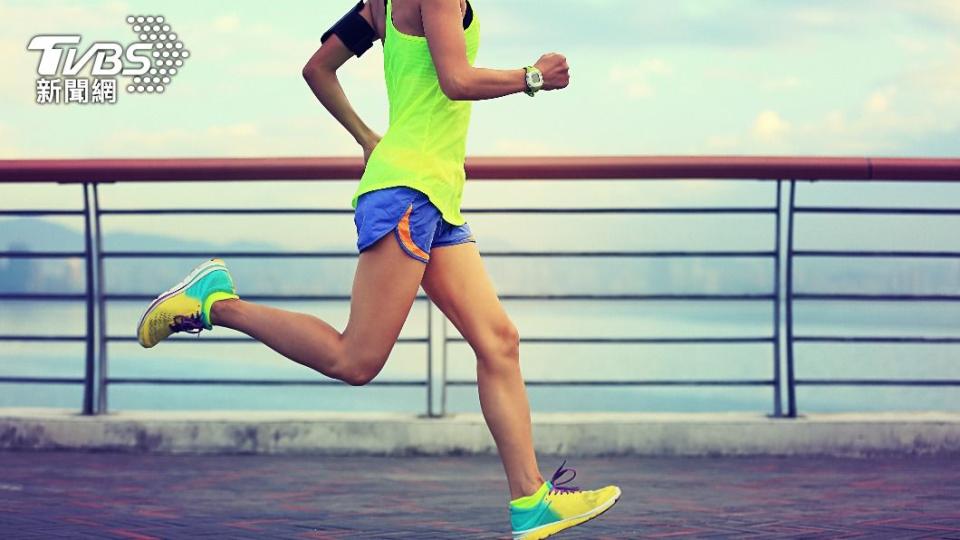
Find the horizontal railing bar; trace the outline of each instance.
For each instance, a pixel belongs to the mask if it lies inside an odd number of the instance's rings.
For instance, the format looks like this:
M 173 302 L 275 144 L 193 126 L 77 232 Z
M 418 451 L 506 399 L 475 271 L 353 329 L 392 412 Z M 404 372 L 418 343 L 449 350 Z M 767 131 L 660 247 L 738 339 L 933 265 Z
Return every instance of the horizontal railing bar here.
M 558 380 L 554 381 L 538 380 L 526 380 L 525 385 L 530 386 L 768 386 L 774 384 L 774 380 L 731 380 L 727 381 L 707 380 L 657 380 L 643 381 L 585 380 Z M 448 386 L 475 386 L 477 381 L 463 380 L 446 381 Z
M 31 209 L 29 210 L 0 210 L 0 216 L 36 217 L 43 216 L 58 216 L 73 215 L 80 216 L 84 215 L 84 210 L 53 210 Z
M 902 379 L 833 379 L 829 380 L 825 379 L 795 379 L 795 383 L 799 385 L 818 386 L 960 386 L 960 379 L 948 380 L 930 380 L 916 379 L 912 380 Z
M 184 336 L 167 338 L 167 342 L 178 342 L 195 344 L 224 343 L 260 343 L 252 337 L 228 337 L 216 338 L 210 337 L 204 338 Z M 394 342 L 402 344 L 418 344 L 428 343 L 429 339 L 425 337 L 423 338 L 399 338 Z M 137 342 L 137 336 L 106 336 L 107 342 Z
M 465 160 L 466 175 L 472 180 L 609 180 L 670 179 L 735 180 L 822 179 L 827 180 L 960 181 L 960 160 L 944 158 L 793 157 L 749 156 L 541 156 L 537 157 L 472 157 Z M 0 182 L 114 182 L 200 180 L 221 181 L 310 180 L 354 181 L 361 176 L 364 166 L 363 159 L 356 157 L 308 158 L 204 158 L 0 160 Z
M 664 338 L 561 338 L 539 337 L 531 338 L 521 337 L 520 342 L 524 344 L 639 344 L 694 343 L 769 343 L 774 341 L 775 337 L 747 337 L 722 337 Z M 467 343 L 465 339 L 461 337 L 448 337 L 447 342 Z
M 774 337 L 706 337 L 684 338 L 558 338 L 541 337 L 537 338 L 522 338 L 521 342 L 527 344 L 632 344 L 657 343 L 768 343 L 773 341 Z M 0 335 L 0 341 L 60 341 L 69 342 L 85 340 L 85 336 L 51 336 L 29 335 Z M 172 337 L 167 342 L 186 342 L 195 343 L 199 342 L 234 343 L 252 343 L 257 341 L 253 338 L 245 337 L 210 338 L 202 339 L 192 337 Z M 136 342 L 137 338 L 133 336 L 107 336 L 106 341 L 111 342 Z M 396 343 L 428 343 L 428 338 L 399 338 Z M 467 342 L 461 337 L 456 338 L 450 337 L 447 342 Z M 808 341 L 822 341 L 819 339 L 811 339 Z M 797 340 L 806 340 L 801 337 Z
M 728 257 L 732 258 L 771 257 L 776 255 L 776 251 L 588 251 L 566 252 L 540 251 L 480 251 L 483 257 L 521 258 L 584 258 L 677 257 Z M 346 252 L 270 252 L 237 251 L 233 252 L 215 252 L 217 257 L 251 258 L 357 258 L 358 254 L 354 251 Z M 211 256 L 211 252 L 169 252 L 108 251 L 100 253 L 103 258 L 203 258 Z
M 149 385 L 180 385 L 197 386 L 201 385 L 218 386 L 317 386 L 344 385 L 345 383 L 332 379 L 304 380 L 272 380 L 252 379 L 248 380 L 240 379 L 197 379 L 155 378 L 108 378 L 105 383 L 112 384 Z M 425 381 L 375 381 L 369 382 L 369 386 L 403 386 L 412 387 L 425 386 Z
M 644 301 L 651 300 L 655 301 L 694 300 L 726 301 L 735 300 L 740 301 L 773 300 L 775 295 L 769 294 L 633 294 L 611 295 L 594 295 L 586 294 L 554 295 L 548 294 L 538 295 L 503 294 L 498 297 L 503 300 L 570 301 L 618 301 L 629 300 Z
M 927 208 L 905 207 L 841 207 L 819 206 L 798 206 L 794 208 L 794 212 L 799 213 L 844 214 L 909 214 L 932 215 L 960 215 L 960 208 Z
M 960 337 L 944 337 L 902 336 L 798 336 L 794 335 L 794 342 L 838 342 L 863 343 L 960 343 Z
M 340 215 L 353 214 L 354 210 L 350 208 L 187 208 L 150 208 L 148 209 L 102 209 L 99 215 L 226 215 L 299 215 L 303 214 Z
M 85 300 L 87 295 L 81 294 L 51 293 L 0 293 L 0 300 L 35 301 L 66 301 Z
M 85 258 L 87 253 L 81 252 L 65 252 L 50 251 L 46 252 L 16 251 L 8 251 L 6 252 L 0 252 L 0 258 L 31 259 L 56 258 Z
M 334 302 L 351 301 L 351 295 L 275 295 L 253 294 L 243 294 L 241 298 L 245 300 L 258 301 L 313 301 Z M 144 294 L 134 294 L 116 293 L 103 295 L 105 299 L 111 301 L 133 301 L 152 300 L 156 298 L 156 295 Z M 429 299 L 424 295 L 419 295 L 414 299 L 420 301 Z
M 700 257 L 709 258 L 714 257 L 749 258 L 772 257 L 776 255 L 776 251 L 590 251 L 568 252 L 532 251 L 481 251 L 481 256 L 486 257 L 519 258 L 562 258 L 566 257 L 575 258 L 635 258 L 680 257 Z
M 80 384 L 84 383 L 84 378 L 53 378 L 31 377 L 0 377 L 0 383 L 29 384 Z
M 135 251 L 103 251 L 100 256 L 104 258 L 136 258 L 145 259 L 168 258 L 208 258 L 213 255 L 223 258 L 228 257 L 245 258 L 358 258 L 358 253 L 354 251 L 343 252 L 275 252 L 241 251 L 213 252 L 209 251 L 148 252 Z
M 478 208 L 461 210 L 465 214 L 615 214 L 619 215 L 624 214 L 745 214 L 764 213 L 775 214 L 777 210 L 775 207 L 716 207 L 712 208 L 696 207 L 674 207 L 650 208 L 620 207 L 622 208 Z
M 879 294 L 817 293 L 794 293 L 793 298 L 796 300 L 823 300 L 866 301 L 960 301 L 960 295 L 919 295 L 897 294 Z
M 647 300 L 698 300 L 723 301 L 738 300 L 749 301 L 774 299 L 773 294 L 635 294 L 613 295 L 587 295 L 581 294 L 559 295 L 552 295 L 548 294 L 538 295 L 503 294 L 498 297 L 502 300 L 569 301 L 588 301 L 593 300 L 602 301 Z M 352 298 L 348 295 L 268 295 L 244 294 L 243 299 L 255 301 L 348 301 Z M 153 300 L 156 296 L 144 294 L 118 294 L 105 294 L 105 300 L 118 301 L 130 301 Z M 416 300 L 427 300 L 428 296 L 416 296 Z
M 839 250 L 795 250 L 793 253 L 794 257 L 802 256 L 811 257 L 891 257 L 922 258 L 926 257 L 933 258 L 955 258 L 960 257 L 960 251 L 861 251 Z
M 23 342 L 83 342 L 86 340 L 86 336 L 62 335 L 0 335 L 0 341 Z
M 517 208 L 467 208 L 460 210 L 465 214 L 637 214 L 729 214 L 776 213 L 776 207 L 683 207 L 642 208 L 632 207 L 610 208 L 553 208 L 519 207 Z M 308 208 L 194 208 L 190 209 L 176 208 L 151 208 L 149 209 L 119 209 L 101 210 L 100 215 L 300 215 L 304 214 L 333 215 L 354 214 L 354 209 Z

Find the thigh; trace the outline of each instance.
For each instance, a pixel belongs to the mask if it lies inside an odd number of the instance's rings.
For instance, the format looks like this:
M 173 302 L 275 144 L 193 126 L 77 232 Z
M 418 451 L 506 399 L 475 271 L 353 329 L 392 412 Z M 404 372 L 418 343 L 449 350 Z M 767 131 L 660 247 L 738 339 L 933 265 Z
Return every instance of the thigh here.
M 446 315 L 478 354 L 482 354 L 487 346 L 497 347 L 505 340 L 516 340 L 516 330 L 499 300 L 492 282 L 482 262 L 477 246 L 473 241 L 454 245 L 434 248 L 423 278 L 423 288 L 430 298 Z
M 354 359 L 359 362 L 379 364 L 377 371 L 381 368 L 397 339 L 417 294 L 426 265 L 408 256 L 400 247 L 394 235 L 388 234 L 360 254 L 352 291 L 350 316 L 343 338 Z

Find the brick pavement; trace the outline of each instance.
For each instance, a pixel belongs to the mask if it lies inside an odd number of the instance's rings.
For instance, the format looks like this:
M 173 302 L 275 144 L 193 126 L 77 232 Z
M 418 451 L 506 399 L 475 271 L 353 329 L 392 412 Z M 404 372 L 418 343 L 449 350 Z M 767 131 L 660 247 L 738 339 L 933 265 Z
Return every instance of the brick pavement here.
M 356 538 L 508 538 L 505 483 L 497 459 L 490 457 L 464 457 L 178 456 L 90 453 L 24 453 L 0 453 L 0 538 L 103 538 L 134 539 L 195 537 L 325 539 Z M 960 459 L 943 457 L 881 457 L 865 459 L 816 457 L 634 458 L 575 458 L 568 464 L 578 469 L 577 485 L 592 486 L 615 482 L 621 485 L 625 496 L 610 512 L 586 525 L 563 534 L 557 538 L 960 538 Z M 545 474 L 551 473 L 558 460 L 552 457 L 542 459 Z

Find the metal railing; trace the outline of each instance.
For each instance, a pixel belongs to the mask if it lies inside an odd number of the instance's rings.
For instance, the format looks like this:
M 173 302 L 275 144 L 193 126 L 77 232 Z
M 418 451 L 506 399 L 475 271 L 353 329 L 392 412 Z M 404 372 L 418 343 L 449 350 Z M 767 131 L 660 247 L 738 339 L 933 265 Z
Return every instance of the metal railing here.
M 773 247 L 765 250 L 635 251 L 483 251 L 486 258 L 742 258 L 772 261 L 771 292 L 735 294 L 506 294 L 501 299 L 521 301 L 741 301 L 770 303 L 772 332 L 766 335 L 730 337 L 522 337 L 522 343 L 573 344 L 611 344 L 768 343 L 771 347 L 772 379 L 673 380 L 527 380 L 528 386 L 766 386 L 772 390 L 772 417 L 797 417 L 796 393 L 798 385 L 823 386 L 960 386 L 960 380 L 848 379 L 798 379 L 795 374 L 794 344 L 807 342 L 960 344 L 960 337 L 795 335 L 793 313 L 795 301 L 904 302 L 921 301 L 960 302 L 960 295 L 854 294 L 841 292 L 811 293 L 794 291 L 794 260 L 805 257 L 960 258 L 960 251 L 930 251 L 795 250 L 796 214 L 960 215 L 959 208 L 848 207 L 796 206 L 796 183 L 816 180 L 923 182 L 960 181 L 960 159 L 779 158 L 745 157 L 549 157 L 541 158 L 481 158 L 468 160 L 467 171 L 471 180 L 580 180 L 703 179 L 766 180 L 776 182 L 776 205 L 751 207 L 583 208 L 467 208 L 466 214 L 677 214 L 757 214 L 774 216 Z M 107 302 L 150 301 L 149 295 L 107 293 L 103 261 L 112 258 L 200 258 L 204 257 L 355 258 L 354 252 L 291 252 L 241 251 L 219 253 L 120 251 L 104 250 L 100 217 L 108 215 L 220 214 L 235 215 L 293 214 L 352 214 L 351 209 L 283 208 L 103 209 L 100 205 L 98 184 L 119 182 L 299 180 L 320 181 L 356 179 L 362 171 L 362 162 L 351 158 L 280 158 L 272 159 L 0 160 L 0 182 L 49 182 L 81 184 L 83 195 L 83 210 L 0 210 L 0 217 L 82 216 L 84 223 L 84 250 L 75 252 L 0 251 L 0 258 L 84 259 L 86 287 L 82 293 L 0 293 L 0 301 L 85 301 L 86 329 L 84 335 L 17 335 L 0 333 L 0 342 L 83 342 L 85 346 L 84 378 L 0 376 L 0 383 L 83 384 L 83 414 L 106 413 L 109 386 L 126 384 L 219 385 L 311 385 L 340 384 L 327 378 L 284 380 L 109 377 L 107 357 L 110 343 L 135 341 L 135 337 L 106 334 Z M 426 346 L 426 376 L 424 380 L 378 380 L 371 384 L 425 387 L 427 416 L 445 415 L 447 387 L 476 384 L 469 380 L 448 380 L 446 373 L 447 344 L 464 341 L 459 337 L 448 337 L 444 316 L 424 297 L 417 298 L 427 309 L 426 337 L 399 340 Z M 249 300 L 349 301 L 349 295 L 244 295 Z M 197 343 L 247 342 L 249 338 L 217 338 Z M 781 218 L 786 217 L 786 248 L 781 245 Z M 781 187 L 788 183 L 788 205 L 781 205 Z M 786 349 L 786 365 L 781 369 L 780 347 Z M 785 391 L 788 406 L 783 412 L 781 402 Z M 781 333 L 781 306 L 786 318 Z

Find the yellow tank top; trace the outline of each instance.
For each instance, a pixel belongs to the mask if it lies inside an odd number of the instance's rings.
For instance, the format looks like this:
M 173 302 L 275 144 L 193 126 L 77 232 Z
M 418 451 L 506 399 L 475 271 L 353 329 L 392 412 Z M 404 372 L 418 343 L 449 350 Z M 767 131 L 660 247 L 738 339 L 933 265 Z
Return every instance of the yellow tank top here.
M 454 225 L 462 225 L 465 221 L 459 212 L 465 180 L 464 166 L 467 134 L 472 105 L 471 101 L 452 101 L 442 92 L 426 38 L 402 33 L 393 26 L 392 1 L 387 0 L 384 49 L 384 71 L 389 102 L 389 127 L 370 157 L 352 201 L 354 209 L 361 194 L 383 188 L 405 186 L 424 192 L 439 210 L 446 221 Z M 464 31 L 468 61 L 473 65 L 479 46 L 479 25 L 475 10 L 472 20 Z

